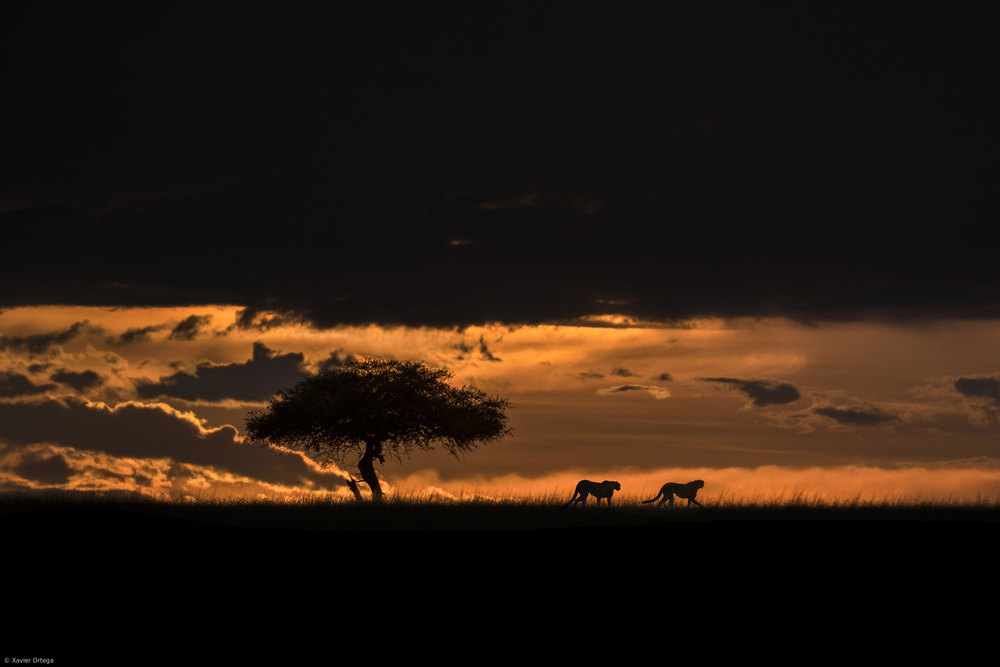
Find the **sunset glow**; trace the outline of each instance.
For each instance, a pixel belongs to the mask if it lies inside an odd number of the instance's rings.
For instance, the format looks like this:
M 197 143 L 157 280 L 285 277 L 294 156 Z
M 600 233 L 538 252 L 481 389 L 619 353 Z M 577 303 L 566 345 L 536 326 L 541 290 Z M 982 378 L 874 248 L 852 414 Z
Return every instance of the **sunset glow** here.
M 622 498 L 652 496 L 662 482 L 706 478 L 705 497 L 728 501 L 808 498 L 833 501 L 913 498 L 994 501 L 1000 499 L 1000 469 L 992 397 L 960 392 L 959 378 L 990 377 L 981 371 L 1000 367 L 997 323 L 948 322 L 914 328 L 870 323 L 805 326 L 782 320 L 704 320 L 652 327 L 493 326 L 452 329 L 364 326 L 321 329 L 299 322 L 278 323 L 275 314 L 260 316 L 270 324 L 239 327 L 241 309 L 235 307 L 134 309 L 31 307 L 0 312 L 0 357 L 5 368 L 2 399 L 3 483 L 6 488 L 121 490 L 169 497 L 296 496 L 315 493 L 348 496 L 342 480 L 357 472 L 347 460 L 323 470 L 298 453 L 273 454 L 242 439 L 242 417 L 303 372 L 314 372 L 333 359 L 373 356 L 422 361 L 455 371 L 455 380 L 511 399 L 514 437 L 456 460 L 439 453 L 418 453 L 401 461 L 387 461 L 382 471 L 387 489 L 418 496 L 433 487 L 458 497 L 472 489 L 487 495 L 568 495 L 578 478 L 615 478 L 623 484 Z M 29 423 L 17 427 L 16 413 L 25 415 Z
M 331 17 L 314 9 L 122 6 L 106 11 L 59 1 L 50 9 L 15 3 L 0 22 L 5 53 L 8 139 L 0 153 L 0 218 L 5 250 L 0 276 L 0 490 L 111 490 L 169 498 L 342 495 L 359 462 L 349 457 L 325 468 L 305 456 L 246 441 L 244 417 L 302 377 L 362 356 L 418 361 L 454 372 L 453 380 L 510 400 L 513 435 L 454 459 L 437 450 L 378 464 L 389 492 L 569 494 L 573 478 L 620 479 L 623 498 L 650 496 L 663 482 L 703 476 L 708 502 L 757 497 L 997 499 L 1000 468 L 1000 278 L 996 266 L 996 109 L 983 92 L 994 31 L 969 16 L 955 24 L 960 44 L 928 47 L 944 17 L 916 14 L 898 31 L 896 13 L 822 6 L 791 12 L 753 5 L 673 7 L 670 16 L 587 7 L 351 9 Z
M 620 655 L 622 639 L 660 651 L 665 624 L 704 634 L 710 626 L 740 658 L 782 627 L 768 659 L 801 662 L 801 645 L 927 656 L 925 625 L 952 656 L 982 656 L 969 613 L 927 617 L 927 607 L 952 611 L 964 592 L 989 598 L 1000 497 L 1000 110 L 994 88 L 999 26 L 987 6 L 808 3 L 265 3 L 25 1 L 0 3 L 0 505 L 11 604 L 1 648 L 9 664 L 325 663 L 386 655 L 468 662 L 469 645 L 499 661 L 551 640 L 561 614 L 584 614 L 605 632 L 559 642 L 554 657 L 570 663 Z M 676 648 L 705 661 L 700 640 Z M 918 644 L 890 628 L 917 629 Z M 659 503 L 661 488 L 683 499 Z

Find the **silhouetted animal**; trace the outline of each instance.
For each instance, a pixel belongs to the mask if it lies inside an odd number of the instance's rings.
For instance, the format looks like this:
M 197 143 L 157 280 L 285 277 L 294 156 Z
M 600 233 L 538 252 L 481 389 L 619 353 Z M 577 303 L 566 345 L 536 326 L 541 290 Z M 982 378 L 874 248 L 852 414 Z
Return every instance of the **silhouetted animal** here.
M 663 485 L 660 490 L 658 495 L 652 499 L 641 501 L 645 504 L 652 503 L 662 496 L 664 497 L 659 501 L 659 506 L 668 501 L 673 506 L 675 493 L 680 498 L 686 498 L 689 506 L 692 502 L 700 507 L 705 507 L 695 499 L 699 489 L 703 488 L 706 483 L 702 480 L 696 480 L 683 484 L 670 482 Z
M 585 506 L 588 495 L 592 495 L 596 498 L 599 506 L 602 498 L 606 498 L 610 508 L 612 495 L 615 490 L 622 490 L 619 482 L 606 480 L 599 483 L 587 480 L 582 480 L 577 484 L 573 498 L 563 507 L 574 506 L 576 502 L 582 502 Z

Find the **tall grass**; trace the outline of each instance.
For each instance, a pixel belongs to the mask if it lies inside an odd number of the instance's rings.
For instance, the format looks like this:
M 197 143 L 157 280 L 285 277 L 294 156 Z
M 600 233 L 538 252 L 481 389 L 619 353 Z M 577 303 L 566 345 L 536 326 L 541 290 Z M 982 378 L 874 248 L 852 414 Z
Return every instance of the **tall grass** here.
M 296 497 L 162 497 L 120 492 L 66 492 L 17 489 L 0 494 L 0 517 L 36 510 L 68 508 L 138 512 L 157 516 L 236 526 L 327 530 L 412 529 L 519 529 L 652 524 L 695 521 L 849 520 L 854 521 L 1000 521 L 1000 505 L 993 501 L 915 497 L 849 497 L 830 499 L 795 491 L 771 497 L 729 497 L 722 495 L 703 500 L 704 508 L 689 505 L 678 499 L 672 507 L 640 503 L 641 497 L 625 494 L 615 495 L 610 509 L 604 502 L 598 508 L 592 499 L 584 506 L 564 509 L 567 498 L 557 493 L 528 495 L 476 488 L 453 494 L 418 491 L 393 493 L 380 502 L 359 501 L 339 495 L 304 495 Z

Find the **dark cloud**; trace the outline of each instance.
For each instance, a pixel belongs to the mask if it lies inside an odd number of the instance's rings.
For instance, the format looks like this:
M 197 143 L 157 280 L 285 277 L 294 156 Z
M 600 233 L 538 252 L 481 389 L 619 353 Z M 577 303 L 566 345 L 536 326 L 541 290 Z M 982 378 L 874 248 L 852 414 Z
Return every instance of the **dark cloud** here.
M 977 377 L 971 378 L 961 377 L 954 382 L 955 389 L 971 403 L 972 409 L 980 414 L 988 423 L 995 424 L 1000 420 L 1000 380 L 992 377 Z
M 625 377 L 633 377 L 636 375 L 627 369 L 619 367 L 619 368 L 613 368 L 610 374 L 614 376 Z
M 454 349 L 458 350 L 459 354 L 458 359 L 462 360 L 466 359 L 466 357 L 474 348 L 468 344 L 463 340 L 453 345 Z
M 19 128 L 0 152 L 0 221 L 10 253 L 0 271 L 0 307 L 27 304 L 159 305 L 232 304 L 246 308 L 246 326 L 266 325 L 251 314 L 273 311 L 326 326 L 361 323 L 455 326 L 488 322 L 568 322 L 611 313 L 660 322 L 700 315 L 784 315 L 800 319 L 999 315 L 1000 277 L 992 270 L 996 240 L 997 105 L 989 94 L 997 26 L 990 17 L 824 6 L 781 8 L 753 5 L 671 7 L 670 17 L 631 9 L 481 6 L 401 9 L 391 15 L 365 8 L 343 9 L 337 26 L 305 5 L 275 13 L 247 6 L 237 13 L 211 2 L 180 6 L 143 3 L 117 9 L 112 18 L 85 3 L 56 3 L 50 12 L 15 6 L 0 22 L 6 65 L 3 126 Z
M 708 382 L 729 385 L 747 395 L 756 407 L 765 407 L 773 405 L 782 405 L 794 402 L 800 398 L 800 392 L 791 384 L 770 381 L 752 380 L 742 380 L 734 378 L 719 377 L 715 378 L 702 378 L 703 381 Z
M 99 333 L 100 329 L 91 325 L 88 321 L 75 323 L 61 331 L 43 334 L 34 334 L 23 336 L 12 336 L 6 335 L 0 336 L 0 350 L 7 350 L 17 352 L 24 352 L 34 355 L 42 355 L 48 353 L 52 348 L 66 343 L 84 333 Z
M 109 342 L 114 345 L 127 345 L 135 343 L 144 342 L 150 340 L 150 334 L 164 329 L 167 325 L 150 325 L 152 326 L 130 328 L 115 338 L 110 339 Z
M 646 391 L 648 388 L 640 385 L 630 384 L 625 385 L 621 385 L 604 390 L 604 393 L 610 394 L 617 393 L 625 393 Z
M 278 389 L 295 384 L 303 375 L 304 356 L 300 353 L 277 354 L 262 343 L 254 343 L 252 358 L 247 362 L 222 365 L 205 364 L 198 367 L 194 373 L 179 372 L 155 382 L 140 383 L 136 388 L 139 398 L 152 399 L 163 396 L 193 401 L 216 401 L 230 399 L 245 401 L 264 401 L 271 397 Z
M 331 352 L 329 356 L 319 363 L 319 370 L 320 372 L 331 369 L 335 369 L 343 367 L 348 362 L 355 358 L 355 356 L 351 354 L 346 354 L 339 350 Z
M 865 409 L 859 408 L 840 408 L 831 406 L 813 409 L 813 412 L 820 415 L 834 420 L 844 425 L 857 426 L 874 426 L 899 419 L 874 408 Z
M 211 316 L 207 315 L 191 315 L 173 327 L 169 336 L 170 339 L 179 340 L 194 340 L 201 332 L 202 328 L 208 325 L 211 320 Z
M 467 344 L 464 340 L 453 345 L 453 347 L 459 351 L 458 359 L 467 359 L 470 353 L 474 351 L 478 351 L 480 360 L 494 362 L 499 362 L 503 360 L 490 351 L 484 336 L 481 335 L 478 342 L 475 346 Z
M 0 371 L 0 398 L 11 398 L 41 394 L 55 388 L 54 384 L 36 385 L 27 376 L 17 373 L 6 371 Z
M 275 327 L 286 325 L 296 322 L 296 318 L 292 315 L 287 314 L 263 313 L 254 308 L 243 308 L 237 312 L 236 320 L 232 327 L 239 330 L 249 330 L 266 331 Z
M 667 391 L 660 387 L 634 384 L 625 384 L 599 390 L 598 393 L 604 395 L 624 394 L 635 393 L 648 393 L 654 397 L 660 399 L 665 398 L 670 395 Z
M 11 470 L 22 478 L 47 485 L 57 485 L 66 484 L 74 473 L 63 456 L 59 454 L 44 454 L 36 452 L 28 452 Z
M 1000 405 L 1000 380 L 993 378 L 986 377 L 980 378 L 963 378 L 956 379 L 954 385 L 955 389 L 964 396 L 976 398 L 983 398 L 995 404 Z
M 503 360 L 498 357 L 496 357 L 493 353 L 489 351 L 488 346 L 483 336 L 480 336 L 479 343 L 479 349 L 480 355 L 483 360 L 498 362 Z
M 87 370 L 80 372 L 71 371 L 64 369 L 50 375 L 50 379 L 54 381 L 71 387 L 79 392 L 83 392 L 91 388 L 101 385 L 105 381 L 99 374 L 92 370 Z
M 112 409 L 100 404 L 92 404 L 77 400 L 48 401 L 21 404 L 0 403 L 0 441 L 17 450 L 43 443 L 123 458 L 169 459 L 180 465 L 210 467 L 264 482 L 294 486 L 308 484 L 331 489 L 342 488 L 343 478 L 337 474 L 318 471 L 306 464 L 301 456 L 293 453 L 281 454 L 272 449 L 243 443 L 232 426 L 207 430 L 194 420 L 160 406 L 123 403 Z M 62 467 L 56 462 L 46 459 L 33 462 L 27 471 L 36 477 L 48 475 L 51 480 L 61 475 Z
M 668 373 L 661 373 L 653 378 L 654 379 L 660 381 L 672 381 L 673 379 L 672 375 Z

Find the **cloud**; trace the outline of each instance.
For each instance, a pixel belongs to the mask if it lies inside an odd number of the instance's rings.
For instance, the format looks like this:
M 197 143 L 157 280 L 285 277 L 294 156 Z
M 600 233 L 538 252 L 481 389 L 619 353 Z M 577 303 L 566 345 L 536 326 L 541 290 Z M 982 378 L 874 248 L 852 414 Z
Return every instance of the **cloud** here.
M 55 388 L 54 384 L 38 385 L 34 384 L 28 377 L 22 374 L 11 372 L 0 372 L 0 398 L 8 398 L 26 396 L 41 394 Z
M 91 388 L 101 385 L 104 380 L 99 374 L 92 370 L 87 370 L 80 372 L 71 371 L 63 369 L 49 376 L 52 380 L 71 387 L 79 392 L 83 392 Z
M 344 475 L 336 471 L 324 471 L 300 454 L 242 442 L 232 425 L 207 430 L 191 413 L 183 413 L 161 404 L 123 403 L 111 408 L 103 404 L 69 398 L 28 403 L 0 403 L 0 442 L 20 453 L 20 459 L 9 468 L 21 471 L 35 479 L 45 478 L 54 483 L 64 483 L 68 474 L 55 455 L 37 454 L 37 445 L 42 443 L 76 452 L 92 452 L 118 459 L 145 461 L 167 459 L 178 465 L 222 471 L 259 482 L 278 486 L 336 490 L 342 488 Z
M 48 455 L 37 452 L 27 452 L 12 469 L 21 478 L 46 485 L 59 485 L 66 484 L 73 475 L 73 470 L 61 454 L 52 454 Z
M 670 392 L 661 387 L 640 385 L 636 384 L 625 384 L 599 390 L 597 393 L 603 395 L 609 395 L 631 393 L 648 393 L 657 399 L 664 399 L 670 397 Z
M 970 404 L 971 409 L 980 415 L 987 423 L 996 424 L 1000 419 L 1000 380 L 992 377 L 977 377 L 971 378 L 961 377 L 956 379 L 953 386 Z
M 32 355 L 42 355 L 47 353 L 54 347 L 61 345 L 86 332 L 100 332 L 99 328 L 91 326 L 87 320 L 73 324 L 62 331 L 43 334 L 34 334 L 23 336 L 0 336 L 0 350 L 4 350 L 16 352 L 25 352 Z
M 479 348 L 480 354 L 482 358 L 487 361 L 494 361 L 498 362 L 502 360 L 494 355 L 489 350 L 486 342 L 484 336 L 481 335 L 479 341 Z
M 323 360 L 318 365 L 318 371 L 320 372 L 332 369 L 337 369 L 341 368 L 347 363 L 356 358 L 354 354 L 345 354 L 340 350 L 336 350 L 332 352 Z
M 480 335 L 478 343 L 474 346 L 468 344 L 463 340 L 451 346 L 459 351 L 458 360 L 469 359 L 468 355 L 475 350 L 478 350 L 480 358 L 485 361 L 494 362 L 499 362 L 503 360 L 490 351 L 484 335 Z
M 765 407 L 773 405 L 784 405 L 797 401 L 801 396 L 798 390 L 792 385 L 787 383 L 759 380 L 743 380 L 725 377 L 718 377 L 714 378 L 700 378 L 706 382 L 730 385 L 748 396 L 756 407 Z
M 259 309 L 247 307 L 242 309 L 237 312 L 236 320 L 231 327 L 240 330 L 248 330 L 267 331 L 274 328 L 290 324 L 297 323 L 298 320 L 292 315 L 286 313 L 262 312 Z
M 77 12 L 78 31 L 22 29 L 17 20 L 6 21 L 5 43 L 22 58 L 4 83 L 18 135 L 5 143 L 0 218 L 10 248 L 0 280 L 0 306 L 60 303 L 108 306 L 234 304 L 250 314 L 274 309 L 325 327 L 372 323 L 449 327 L 480 323 L 601 322 L 612 316 L 655 322 L 701 316 L 786 316 L 801 320 L 999 315 L 1000 277 L 992 270 L 997 211 L 989 175 L 999 144 L 992 126 L 996 108 L 977 83 L 989 80 L 987 21 L 957 49 L 928 50 L 911 36 L 938 29 L 925 18 L 911 17 L 913 29 L 876 37 L 870 26 L 821 9 L 783 16 L 758 8 L 721 15 L 688 6 L 679 21 L 687 30 L 664 39 L 661 20 L 606 11 L 534 9 L 530 21 L 492 11 L 463 13 L 463 30 L 431 10 L 399 20 L 397 30 L 380 20 L 354 20 L 352 37 L 331 41 L 322 36 L 323 21 L 303 9 L 276 32 L 262 15 L 175 11 L 156 32 L 138 11 L 111 22 Z M 91 94 L 72 114 L 53 115 L 81 89 Z M 802 226 L 839 231 L 804 243 Z M 94 244 L 97 217 L 117 242 Z M 183 61 L 163 57 L 176 42 L 187 45 Z M 186 321 L 174 336 L 196 336 L 202 324 Z M 338 80 L 335 101 L 316 80 Z M 942 219 L 952 220 L 949 235 L 929 232 Z M 266 51 L 244 35 L 268 35 Z M 362 62 L 351 56 L 361 44 L 371 56 Z M 893 221 L 910 220 L 905 241 Z M 669 80 L 669 95 L 649 82 Z
M 976 398 L 983 398 L 995 404 L 1000 405 L 1000 380 L 994 378 L 988 377 L 967 378 L 961 377 L 954 382 L 954 386 L 957 391 L 964 396 Z
M 136 387 L 137 396 L 144 399 L 154 399 L 162 396 L 194 401 L 218 401 L 229 399 L 244 401 L 265 401 L 281 388 L 293 384 L 303 377 L 304 354 L 298 353 L 278 354 L 262 343 L 258 342 L 253 345 L 253 357 L 247 362 L 221 365 L 205 364 L 198 366 L 194 373 L 181 372 L 162 378 L 157 382 L 140 382 Z
M 814 413 L 834 420 L 843 425 L 856 426 L 874 426 L 891 421 L 897 421 L 898 417 L 884 413 L 876 408 L 840 408 L 831 406 L 813 409 Z
M 193 340 L 201 333 L 201 329 L 209 324 L 211 320 L 211 315 L 191 315 L 180 322 L 172 329 L 169 338 L 173 340 Z
M 151 333 L 157 332 L 166 328 L 166 325 L 150 325 L 152 326 L 130 328 L 115 338 L 110 339 L 109 342 L 114 345 L 128 345 L 148 341 Z

